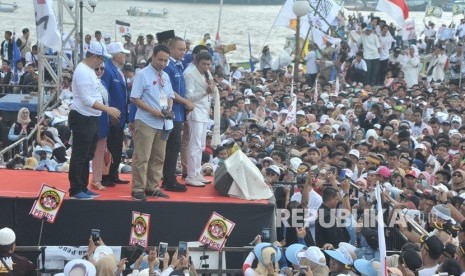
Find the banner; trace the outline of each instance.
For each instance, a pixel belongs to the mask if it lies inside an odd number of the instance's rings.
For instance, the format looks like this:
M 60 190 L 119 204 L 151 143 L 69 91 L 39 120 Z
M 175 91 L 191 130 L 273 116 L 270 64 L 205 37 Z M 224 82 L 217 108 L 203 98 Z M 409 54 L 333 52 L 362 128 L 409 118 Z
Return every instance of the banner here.
M 405 21 L 405 24 L 402 29 L 402 40 L 406 41 L 407 40 L 417 39 L 416 38 L 415 22 L 414 20 L 409 18 L 409 19 Z
M 455 4 L 452 7 L 452 15 L 459 15 L 464 14 L 464 8 L 462 6 Z
M 235 223 L 225 218 L 219 214 L 215 212 L 213 212 L 204 229 L 198 241 L 203 244 L 208 246 L 208 248 L 216 250 L 221 251 L 225 244 L 227 240 L 235 225 Z
M 133 211 L 132 214 L 132 224 L 129 244 L 131 245 L 135 245 L 137 244 L 147 248 L 148 245 L 149 224 L 150 222 L 150 214 L 144 214 L 139 212 Z
M 60 51 L 62 44 L 61 37 L 60 33 L 58 29 L 58 25 L 52 5 L 53 1 L 51 0 L 34 0 L 34 5 L 36 26 L 36 30 L 38 42 L 50 48 L 54 51 Z
M 435 6 L 428 6 L 425 11 L 425 17 L 432 17 L 441 18 L 443 13 L 442 8 Z
M 331 23 L 335 20 L 342 7 L 331 0 L 309 0 L 310 8 L 309 13 L 305 16 L 301 17 L 300 24 L 300 37 L 305 38 L 308 31 L 312 25 L 318 27 L 322 30 L 326 32 L 329 28 Z M 287 0 L 284 4 L 279 13 L 274 23 L 273 27 L 283 27 L 294 28 L 296 20 L 296 16 L 292 9 L 294 0 Z
M 116 39 L 117 41 L 119 36 L 120 37 L 128 33 L 130 33 L 130 24 L 119 20 L 116 20 L 115 25 L 115 29 Z
M 58 270 L 63 270 L 66 263 L 72 260 L 77 259 L 82 259 L 88 250 L 88 246 L 73 247 L 75 246 L 46 246 L 44 254 L 45 258 L 45 263 L 39 262 L 40 269 L 45 268 L 43 269 Z M 121 246 L 109 246 L 113 251 L 113 253 L 118 262 L 121 258 Z M 37 258 L 41 260 L 42 254 Z
M 17 62 L 20 61 L 21 61 L 21 53 L 18 46 L 17 45 L 15 36 L 14 35 L 12 39 L 13 53 L 13 59 L 12 64 L 13 74 L 12 83 L 17 84 L 19 83 L 19 74 L 17 66 Z
M 34 217 L 38 219 L 46 219 L 46 221 L 53 224 L 55 220 L 61 206 L 66 193 L 65 191 L 52 187 L 46 184 L 42 184 L 39 194 L 32 207 L 30 214 Z
M 313 39 L 315 44 L 317 44 L 320 49 L 322 49 L 326 48 L 326 42 L 329 42 L 334 45 L 337 44 L 338 44 L 342 41 L 341 40 L 340 38 L 334 38 L 326 34 L 320 30 L 316 28 L 313 27 L 312 30 Z
M 387 273 L 386 256 L 386 243 L 384 229 L 384 224 L 382 204 L 381 190 L 381 186 L 379 184 L 375 189 L 377 204 L 377 221 L 378 239 L 379 245 L 378 245 L 380 256 L 381 269 L 380 270 L 380 276 L 383 276 L 388 275 Z
M 456 30 L 453 28 L 446 28 L 441 32 L 440 39 L 441 40 L 443 40 L 454 39 Z

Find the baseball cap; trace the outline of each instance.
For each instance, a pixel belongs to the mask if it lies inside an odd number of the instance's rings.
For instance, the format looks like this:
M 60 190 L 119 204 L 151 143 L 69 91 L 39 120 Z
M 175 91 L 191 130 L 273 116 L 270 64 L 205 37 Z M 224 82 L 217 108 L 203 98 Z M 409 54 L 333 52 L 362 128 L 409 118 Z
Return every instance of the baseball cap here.
M 305 251 L 302 251 L 305 249 L 305 245 L 303 245 L 298 243 L 288 246 L 285 252 L 286 259 L 294 265 L 300 266 L 300 259 L 298 258 L 303 257 L 301 253 L 305 254 Z M 299 255 L 300 253 L 300 257 Z
M 105 50 L 104 46 L 100 43 L 95 41 L 92 41 L 87 51 L 92 54 L 103 57 L 108 58 L 112 57 L 106 53 Z
M 380 263 L 376 261 L 371 260 L 371 261 L 363 259 L 359 259 L 354 262 L 354 265 L 355 269 L 363 275 L 368 276 L 377 276 L 377 271 L 379 271 L 380 267 Z
M 381 166 L 377 169 L 377 173 L 381 176 L 387 178 L 389 178 L 391 175 L 391 171 L 385 166 Z
M 426 234 L 425 234 L 420 237 L 420 241 L 421 243 L 430 254 L 431 258 L 437 260 L 443 252 L 444 248 L 444 246 L 442 242 L 438 237 L 434 235 L 430 236 Z
M 67 263 L 64 268 L 64 275 L 69 275 L 72 270 L 79 267 L 83 269 L 84 269 L 85 274 L 83 275 L 91 276 L 95 276 L 96 274 L 96 269 L 94 265 L 90 262 L 86 260 L 80 259 L 74 259 Z
M 296 115 L 300 115 L 305 116 L 305 112 L 302 110 L 300 110 L 296 112 Z
M 107 52 L 110 54 L 124 53 L 126 54 L 130 53 L 130 51 L 124 48 L 122 43 L 120 42 L 113 42 L 107 45 Z
M 123 37 L 127 37 L 132 38 L 132 37 L 131 33 L 127 33 L 122 36 Z
M 257 259 L 261 264 L 265 264 L 265 262 L 262 254 L 264 250 L 266 250 L 269 248 L 275 251 L 276 254 L 275 257 L 276 260 L 280 260 L 282 255 L 282 254 L 281 250 L 270 243 L 264 243 L 264 242 L 256 245 L 253 250 L 254 253 L 257 258 Z
M 304 251 L 297 252 L 297 257 L 300 258 L 305 258 L 315 264 L 322 266 L 326 266 L 326 259 L 323 253 L 318 247 L 314 246 L 311 246 Z
M 353 149 L 349 151 L 349 155 L 353 155 L 354 156 L 358 159 L 360 158 L 360 155 L 358 150 L 354 149 Z
M 414 176 L 412 177 L 417 178 L 416 172 L 413 170 L 408 170 L 405 175 L 405 177 L 410 176 Z
M 278 175 L 281 175 L 281 172 L 278 166 L 276 165 L 272 165 L 268 167 L 267 166 L 266 170 L 272 171 Z
M 9 245 L 14 243 L 16 238 L 16 236 L 13 230 L 7 227 L 3 227 L 5 228 L 0 229 L 0 245 Z

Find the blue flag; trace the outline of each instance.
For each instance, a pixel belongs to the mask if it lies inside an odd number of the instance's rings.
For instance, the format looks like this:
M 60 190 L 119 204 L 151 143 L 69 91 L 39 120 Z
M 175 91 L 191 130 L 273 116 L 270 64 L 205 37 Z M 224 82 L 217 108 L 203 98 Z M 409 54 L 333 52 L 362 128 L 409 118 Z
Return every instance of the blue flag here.
M 252 58 L 252 47 L 250 38 L 250 34 L 248 34 L 249 51 L 249 60 L 250 68 L 251 72 L 254 72 L 254 60 Z
M 16 42 L 15 38 L 14 36 L 12 40 L 13 52 L 13 59 L 12 63 L 13 73 L 13 77 L 12 81 L 15 83 L 18 83 L 19 79 L 19 75 L 17 67 L 17 62 L 21 60 L 21 54 Z

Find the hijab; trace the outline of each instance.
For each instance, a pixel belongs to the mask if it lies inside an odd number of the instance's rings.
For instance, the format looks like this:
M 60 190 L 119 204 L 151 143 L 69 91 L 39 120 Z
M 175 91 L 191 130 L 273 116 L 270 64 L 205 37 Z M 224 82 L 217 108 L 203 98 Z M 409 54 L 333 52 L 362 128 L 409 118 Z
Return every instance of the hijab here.
M 18 123 L 22 125 L 26 125 L 30 123 L 31 121 L 30 117 L 30 113 L 28 109 L 24 107 L 20 109 L 17 116 L 17 123 Z

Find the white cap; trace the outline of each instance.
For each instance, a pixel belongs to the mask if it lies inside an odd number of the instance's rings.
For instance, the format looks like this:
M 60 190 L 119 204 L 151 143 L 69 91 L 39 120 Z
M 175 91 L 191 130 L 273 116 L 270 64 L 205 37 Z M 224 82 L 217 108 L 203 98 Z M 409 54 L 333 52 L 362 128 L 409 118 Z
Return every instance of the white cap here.
M 300 115 L 305 116 L 305 112 L 302 110 L 300 110 L 296 112 L 296 115 Z
M 321 266 L 326 266 L 326 259 L 323 253 L 318 247 L 314 246 L 310 246 L 306 251 L 304 251 L 297 253 L 297 257 L 300 258 L 305 258 L 314 263 Z
M 271 170 L 276 173 L 276 174 L 281 175 L 281 172 L 278 166 L 276 165 L 272 165 L 270 166 L 265 169 L 270 170 Z
M 0 245 L 9 245 L 14 243 L 16 238 L 16 236 L 13 230 L 7 227 L 3 227 L 5 228 L 0 229 Z
M 417 145 L 416 143 L 415 150 L 418 149 L 427 150 L 426 146 L 424 144 L 420 143 L 418 143 Z
M 120 42 L 113 42 L 107 45 L 107 52 L 110 54 L 124 53 L 126 54 L 130 53 L 130 51 L 124 48 L 122 43 Z
M 77 268 L 81 268 L 83 269 L 85 274 L 83 275 L 91 276 L 95 276 L 96 274 L 96 269 L 94 265 L 90 262 L 86 260 L 78 259 L 74 259 L 67 263 L 64 268 L 64 275 L 69 275 L 71 271 Z
M 88 52 L 92 54 L 108 58 L 112 57 L 106 53 L 105 50 L 104 46 L 100 43 L 95 41 L 92 41 L 87 51 Z
M 280 114 L 288 114 L 288 110 L 286 109 L 282 109 L 280 112 Z
M 244 90 L 244 95 L 245 97 L 254 96 L 254 94 L 252 90 L 253 89 L 248 88 Z
M 349 155 L 354 155 L 358 160 L 360 157 L 360 155 L 358 150 L 354 149 L 352 149 L 351 151 L 350 149 Z

